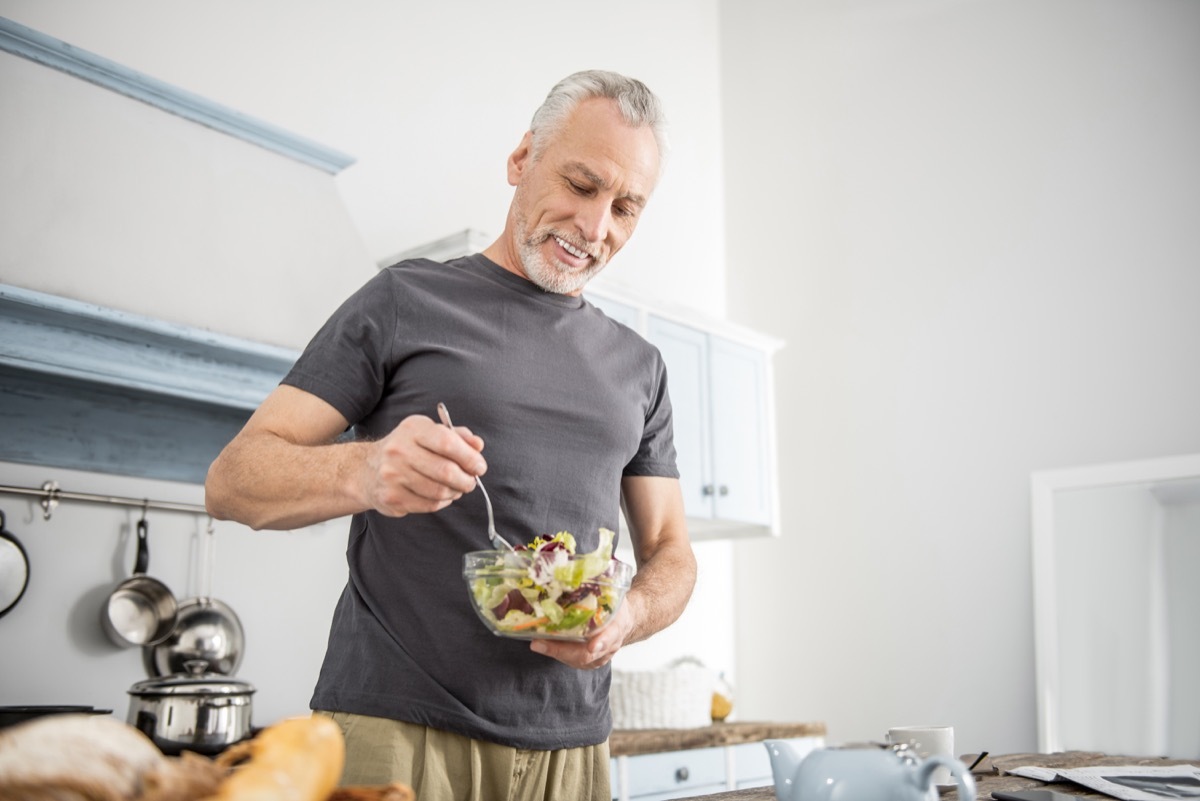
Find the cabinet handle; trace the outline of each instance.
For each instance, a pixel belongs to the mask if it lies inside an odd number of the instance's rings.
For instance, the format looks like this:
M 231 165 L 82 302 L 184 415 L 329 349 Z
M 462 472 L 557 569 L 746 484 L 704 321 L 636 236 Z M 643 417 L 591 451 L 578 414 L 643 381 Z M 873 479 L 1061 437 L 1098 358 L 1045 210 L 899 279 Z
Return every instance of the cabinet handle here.
M 712 484 L 707 484 L 702 487 L 702 496 L 706 497 L 710 497 L 714 495 L 714 488 Z
M 729 494 L 729 488 L 725 485 L 721 485 L 718 490 L 719 496 L 724 497 Z
M 683 782 L 687 781 L 689 777 L 689 773 L 688 768 L 685 766 L 677 769 L 675 776 L 677 782 Z

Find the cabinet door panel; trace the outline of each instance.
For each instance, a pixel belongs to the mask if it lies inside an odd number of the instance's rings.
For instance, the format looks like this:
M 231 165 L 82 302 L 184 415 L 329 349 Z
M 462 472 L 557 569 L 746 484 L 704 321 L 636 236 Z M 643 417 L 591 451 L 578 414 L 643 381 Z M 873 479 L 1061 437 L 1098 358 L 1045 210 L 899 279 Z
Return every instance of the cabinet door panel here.
M 764 524 L 770 524 L 771 512 L 767 419 L 767 356 L 763 351 L 713 336 L 710 340 L 711 394 L 713 425 L 712 447 L 715 514 L 718 518 Z
M 601 296 L 585 294 L 585 298 L 610 318 L 627 326 L 637 332 L 639 326 L 639 313 L 636 308 L 627 304 Z
M 701 331 L 652 316 L 648 320 L 647 339 L 659 348 L 668 370 L 668 388 L 673 410 L 674 438 L 685 509 L 688 516 L 711 518 L 713 513 L 710 467 L 711 463 L 710 438 L 708 335 Z

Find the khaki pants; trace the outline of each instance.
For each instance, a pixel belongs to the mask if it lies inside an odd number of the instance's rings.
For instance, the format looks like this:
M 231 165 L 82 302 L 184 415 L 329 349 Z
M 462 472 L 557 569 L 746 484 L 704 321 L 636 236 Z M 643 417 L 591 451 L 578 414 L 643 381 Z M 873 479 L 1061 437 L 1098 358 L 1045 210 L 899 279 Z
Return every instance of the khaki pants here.
M 316 711 L 333 719 L 341 727 L 346 743 L 346 762 L 341 785 L 380 785 L 398 781 L 411 785 L 419 801 L 611 801 L 608 742 L 593 746 L 551 751 L 518 749 L 405 722 L 348 713 Z

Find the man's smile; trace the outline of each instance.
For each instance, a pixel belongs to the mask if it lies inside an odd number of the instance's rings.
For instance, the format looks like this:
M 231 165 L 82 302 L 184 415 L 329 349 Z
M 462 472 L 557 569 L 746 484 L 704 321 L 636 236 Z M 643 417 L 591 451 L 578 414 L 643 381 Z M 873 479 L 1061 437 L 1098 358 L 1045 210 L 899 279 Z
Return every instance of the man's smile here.
M 559 246 L 569 254 L 577 259 L 588 260 L 592 258 L 591 254 L 573 245 L 555 234 L 552 238 Z

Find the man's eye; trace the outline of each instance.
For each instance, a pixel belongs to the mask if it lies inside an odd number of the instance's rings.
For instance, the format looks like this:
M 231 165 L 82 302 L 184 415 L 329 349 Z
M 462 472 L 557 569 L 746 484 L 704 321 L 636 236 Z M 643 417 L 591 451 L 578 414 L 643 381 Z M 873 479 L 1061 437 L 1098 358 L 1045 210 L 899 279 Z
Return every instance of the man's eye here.
M 631 217 L 635 217 L 637 213 L 635 208 L 624 205 L 616 205 L 614 208 L 614 212 L 617 216 L 629 218 Z
M 573 181 L 568 181 L 569 185 L 574 193 L 582 195 L 587 195 L 591 192 L 589 188 Z

